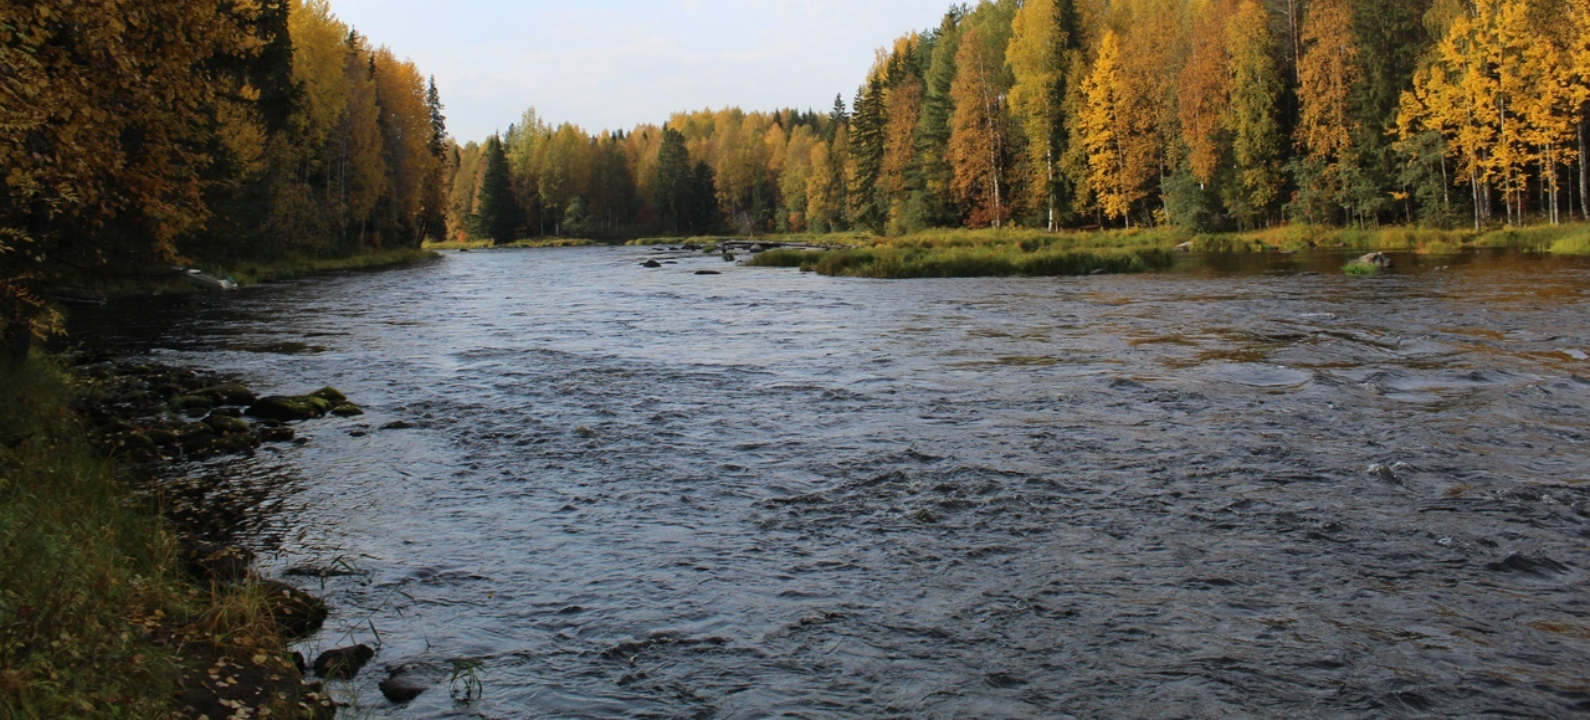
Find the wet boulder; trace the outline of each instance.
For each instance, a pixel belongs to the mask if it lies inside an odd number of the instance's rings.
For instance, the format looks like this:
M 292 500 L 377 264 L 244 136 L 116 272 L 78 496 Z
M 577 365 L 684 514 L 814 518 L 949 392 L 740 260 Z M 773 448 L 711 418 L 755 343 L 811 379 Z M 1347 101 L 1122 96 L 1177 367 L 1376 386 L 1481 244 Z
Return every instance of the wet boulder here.
M 365 411 L 358 406 L 351 403 L 344 402 L 335 406 L 331 411 L 332 414 L 339 417 L 352 417 L 364 415 Z
M 170 402 L 172 409 L 180 411 L 207 411 L 214 407 L 217 403 L 210 398 L 198 395 L 183 395 L 173 398 Z
M 360 644 L 355 646 L 326 651 L 320 654 L 315 661 L 313 667 L 315 674 L 322 678 L 336 680 L 350 680 L 375 656 L 375 651 L 367 645 Z
M 321 600 L 285 583 L 272 580 L 261 580 L 260 584 L 265 610 L 290 639 L 302 639 L 311 635 L 322 627 L 329 614 L 326 604 Z
M 1383 252 L 1377 252 L 1364 255 L 1354 262 L 1358 264 L 1373 266 L 1379 269 L 1389 269 L 1393 267 L 1393 262 L 1391 257 Z
M 438 671 L 429 666 L 421 664 L 406 664 L 387 667 L 389 677 L 379 683 L 379 688 L 384 696 L 391 702 L 399 704 L 410 702 L 437 684 L 440 680 Z
M 218 413 L 213 413 L 204 421 L 218 436 L 247 435 L 251 433 L 251 426 L 246 420 L 226 414 Z
M 257 394 L 239 383 L 225 383 L 195 391 L 190 395 L 208 399 L 216 406 L 246 406 L 255 402 L 258 398 Z
M 334 405 L 345 403 L 349 400 L 342 392 L 331 386 L 327 386 L 306 395 L 307 397 L 318 398 Z
M 654 260 L 647 260 L 646 262 L 641 264 L 641 266 L 650 269 L 657 269 L 662 267 L 662 264 Z
M 326 399 L 313 395 L 305 396 L 269 396 L 260 398 L 247 409 L 247 415 L 270 420 L 287 421 L 309 420 L 323 417 L 333 408 L 331 402 Z
M 292 442 L 296 436 L 296 432 L 293 428 L 283 425 L 276 425 L 272 426 L 262 426 L 258 428 L 256 436 L 261 443 L 281 443 Z

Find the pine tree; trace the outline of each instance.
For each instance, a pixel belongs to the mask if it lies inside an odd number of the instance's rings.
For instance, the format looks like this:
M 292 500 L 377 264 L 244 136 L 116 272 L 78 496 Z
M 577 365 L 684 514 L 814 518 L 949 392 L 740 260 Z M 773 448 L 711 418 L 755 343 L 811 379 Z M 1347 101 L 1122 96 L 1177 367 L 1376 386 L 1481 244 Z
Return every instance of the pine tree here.
M 486 142 L 483 152 L 483 169 L 479 192 L 479 209 L 474 221 L 474 232 L 500 245 L 514 242 L 518 224 L 517 215 L 518 205 L 513 195 L 508 163 L 500 137 L 494 134 Z
M 671 127 L 664 127 L 662 137 L 662 143 L 658 153 L 656 191 L 655 202 L 666 223 L 677 233 L 685 231 L 684 223 L 690 203 L 690 193 L 692 169 L 684 135 Z
M 883 232 L 887 211 L 879 183 L 882 172 L 884 151 L 885 101 L 885 76 L 883 67 L 876 67 L 866 83 L 858 93 L 850 121 L 850 151 L 847 169 L 847 213 L 852 226 L 867 228 L 877 233 Z

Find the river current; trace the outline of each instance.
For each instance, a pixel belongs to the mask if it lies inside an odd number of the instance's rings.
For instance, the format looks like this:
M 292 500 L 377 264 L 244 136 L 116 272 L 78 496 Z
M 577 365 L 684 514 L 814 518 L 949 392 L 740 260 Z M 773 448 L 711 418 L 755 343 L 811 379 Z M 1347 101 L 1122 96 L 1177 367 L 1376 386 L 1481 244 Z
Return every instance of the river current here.
M 308 279 L 221 295 L 148 299 L 77 317 L 77 337 L 130 356 L 235 375 L 262 392 L 296 394 L 333 384 L 370 414 L 303 424 L 307 445 L 269 447 L 253 459 L 178 468 L 170 494 L 244 518 L 223 534 L 261 550 L 271 576 L 310 566 L 336 570 L 331 578 L 288 577 L 331 603 L 334 616 L 306 652 L 363 642 L 380 647 L 373 666 L 340 691 L 362 717 L 823 717 L 1136 718 L 1569 716 L 1590 711 L 1590 262 L 1530 255 L 1405 257 L 1384 278 L 1346 278 L 1338 255 L 1188 257 L 1167 273 L 1079 278 L 871 281 L 735 266 L 720 259 L 629 247 L 460 253 L 406 269 Z M 449 698 L 447 674 L 410 705 L 390 705 L 375 688 L 385 666 L 416 662 L 447 669 L 457 658 L 478 662 L 482 696 L 468 705 Z

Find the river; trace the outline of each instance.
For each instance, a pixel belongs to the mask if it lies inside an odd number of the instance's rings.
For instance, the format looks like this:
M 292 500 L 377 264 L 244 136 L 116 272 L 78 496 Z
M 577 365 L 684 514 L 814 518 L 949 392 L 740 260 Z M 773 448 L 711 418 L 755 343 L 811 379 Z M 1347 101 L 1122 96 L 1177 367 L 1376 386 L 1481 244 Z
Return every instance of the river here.
M 869 281 L 736 266 L 718 259 L 628 247 L 458 253 L 412 268 L 314 278 L 225 294 L 139 300 L 75 318 L 79 339 L 132 356 L 236 375 L 263 392 L 300 393 L 333 384 L 370 414 L 304 424 L 305 446 L 274 446 L 250 460 L 178 467 L 171 490 L 241 513 L 229 536 L 263 550 L 267 575 L 311 563 L 355 574 L 291 580 L 328 598 L 335 614 L 307 651 L 365 642 L 381 648 L 375 663 L 342 692 L 368 717 L 1429 717 L 1491 714 L 1555 717 L 1590 711 L 1590 359 L 1590 262 L 1535 255 L 1398 256 L 1400 269 L 1377 279 L 1344 277 L 1339 254 L 1187 257 L 1166 273 L 1078 278 Z M 384 663 L 479 661 L 483 695 L 468 706 L 449 698 L 446 680 L 407 706 L 392 706 L 375 689 Z M 648 256 L 679 263 L 642 269 Z

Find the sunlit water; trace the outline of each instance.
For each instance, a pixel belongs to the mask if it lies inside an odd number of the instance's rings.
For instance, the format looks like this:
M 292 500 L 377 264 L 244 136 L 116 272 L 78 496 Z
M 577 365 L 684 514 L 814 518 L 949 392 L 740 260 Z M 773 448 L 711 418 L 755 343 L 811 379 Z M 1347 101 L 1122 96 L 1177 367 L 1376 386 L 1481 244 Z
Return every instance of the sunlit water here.
M 306 423 L 307 446 L 277 446 L 211 480 L 215 467 L 185 467 L 172 482 L 253 512 L 238 537 L 265 550 L 269 574 L 307 563 L 357 568 L 354 576 L 294 580 L 327 596 L 335 616 L 309 651 L 360 642 L 381 645 L 376 663 L 345 691 L 371 717 L 1154 717 L 1563 716 L 1590 710 L 1590 445 L 1590 263 L 1534 256 L 1401 258 L 1402 270 L 1378 279 L 1345 278 L 1340 255 L 1190 258 L 1171 273 L 1080 278 L 869 281 L 739 267 L 705 256 L 646 271 L 647 250 L 609 248 L 457 254 L 415 268 L 307 280 L 220 296 L 154 300 L 79 318 L 79 336 L 164 362 L 236 374 L 263 391 L 298 393 L 333 384 L 371 412 L 363 418 Z M 479 659 L 484 697 L 457 705 L 443 683 L 408 706 L 392 706 L 375 690 L 385 664 Z

